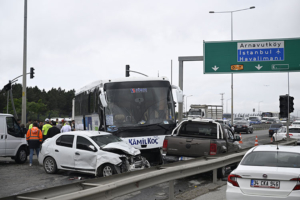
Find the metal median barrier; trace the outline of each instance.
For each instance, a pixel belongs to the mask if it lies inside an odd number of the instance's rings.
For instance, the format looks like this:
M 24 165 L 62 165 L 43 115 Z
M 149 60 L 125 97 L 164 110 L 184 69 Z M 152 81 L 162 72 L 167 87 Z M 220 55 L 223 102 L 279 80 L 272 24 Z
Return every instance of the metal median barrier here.
M 2 198 L 2 200 L 40 200 L 44 199 L 53 200 L 60 200 L 87 199 L 91 200 L 96 199 L 101 199 L 106 200 L 111 199 L 162 183 L 169 182 L 169 199 L 174 199 L 174 180 L 209 171 L 213 171 L 213 182 L 217 182 L 217 169 L 234 163 L 240 162 L 244 155 L 249 149 L 243 149 L 241 152 L 215 156 L 213 157 L 199 158 L 153 167 L 147 169 L 115 175 L 114 176 L 104 177 L 88 180 L 61 186 L 54 187 L 38 191 Z M 298 142 L 292 139 L 288 141 L 284 141 L 279 145 L 294 145 Z
M 252 125 L 254 130 L 265 130 L 270 128 L 270 124 L 254 124 Z

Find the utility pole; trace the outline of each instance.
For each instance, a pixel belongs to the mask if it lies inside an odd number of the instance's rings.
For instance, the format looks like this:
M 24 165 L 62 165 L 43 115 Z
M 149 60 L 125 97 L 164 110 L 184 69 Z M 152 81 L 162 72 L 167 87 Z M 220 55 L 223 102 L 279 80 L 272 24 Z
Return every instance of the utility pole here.
M 26 124 L 26 87 L 27 87 L 26 83 L 26 79 L 27 63 L 27 0 L 24 0 L 24 35 L 23 52 L 23 77 L 22 100 L 22 114 L 21 123 Z
M 223 111 L 223 99 L 224 101 L 223 96 L 225 93 L 220 93 L 221 97 L 222 95 L 221 101 L 222 109 Z

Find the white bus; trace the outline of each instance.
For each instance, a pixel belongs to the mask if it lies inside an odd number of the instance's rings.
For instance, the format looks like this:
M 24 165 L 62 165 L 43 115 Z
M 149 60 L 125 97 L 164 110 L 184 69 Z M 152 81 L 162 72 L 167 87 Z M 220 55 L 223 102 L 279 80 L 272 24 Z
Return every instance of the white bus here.
M 102 81 L 97 81 L 77 91 L 73 103 L 73 108 L 76 130 L 96 130 L 109 132 L 121 138 L 134 147 L 140 149 L 143 156 L 147 158 L 150 163 L 161 163 L 162 159 L 161 150 L 165 135 L 170 135 L 176 125 L 175 112 L 175 103 L 173 99 L 172 89 L 176 89 L 177 93 L 177 101 L 182 103 L 182 91 L 176 86 L 172 86 L 166 77 L 161 77 L 151 78 L 147 77 L 139 78 L 128 77 L 122 79 Z

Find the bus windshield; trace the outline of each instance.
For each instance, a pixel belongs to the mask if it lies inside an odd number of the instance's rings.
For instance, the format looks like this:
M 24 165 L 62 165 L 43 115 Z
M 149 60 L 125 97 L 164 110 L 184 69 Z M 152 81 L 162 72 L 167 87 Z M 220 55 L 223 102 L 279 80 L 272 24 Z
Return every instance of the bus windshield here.
M 108 105 L 105 109 L 105 113 L 106 125 L 109 126 L 113 125 L 117 127 L 123 127 L 142 126 L 154 124 L 175 124 L 175 117 L 174 104 L 172 94 L 172 90 L 169 81 L 133 81 L 131 82 L 124 82 L 106 83 L 104 87 L 107 97 L 107 101 Z

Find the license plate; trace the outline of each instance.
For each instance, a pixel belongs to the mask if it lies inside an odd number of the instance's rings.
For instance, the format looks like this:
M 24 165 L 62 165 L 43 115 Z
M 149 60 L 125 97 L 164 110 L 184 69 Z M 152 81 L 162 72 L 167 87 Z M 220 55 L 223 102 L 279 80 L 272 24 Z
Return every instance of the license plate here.
M 251 179 L 251 183 L 250 186 L 253 187 L 264 188 L 268 188 L 279 189 L 280 187 L 280 181 L 270 180 L 261 180 Z
M 185 157 L 181 156 L 180 158 L 179 156 L 179 160 L 183 161 L 184 160 L 188 160 L 195 159 L 190 157 Z

